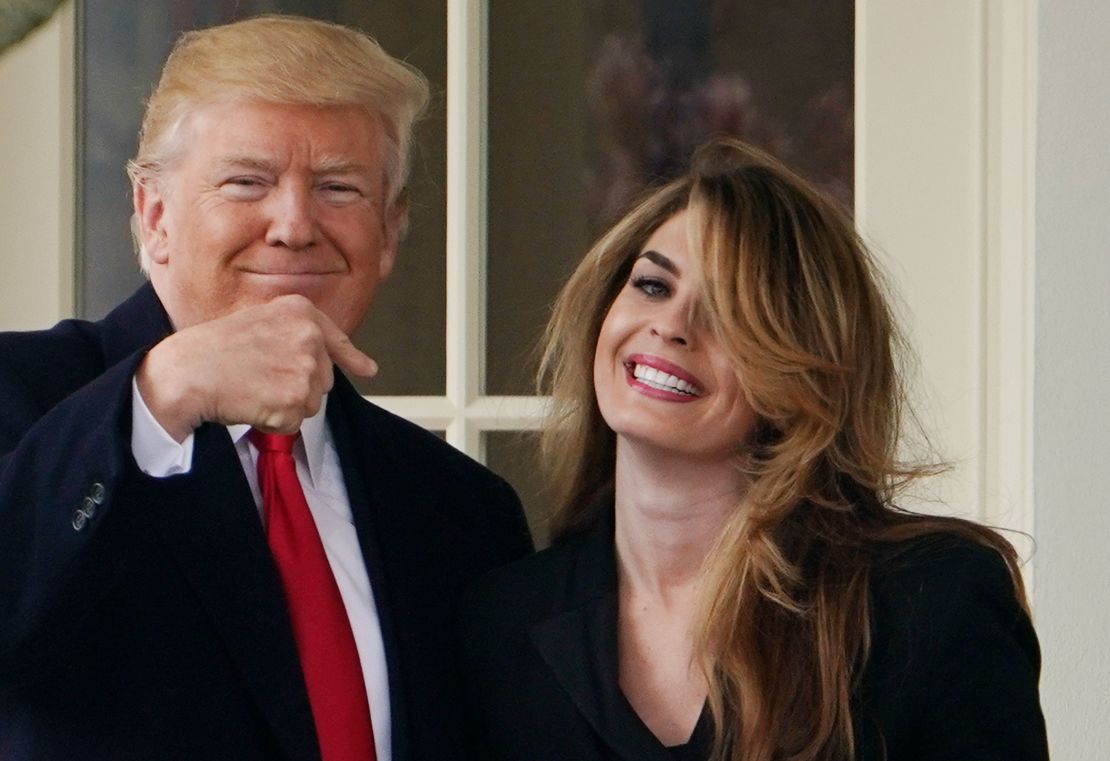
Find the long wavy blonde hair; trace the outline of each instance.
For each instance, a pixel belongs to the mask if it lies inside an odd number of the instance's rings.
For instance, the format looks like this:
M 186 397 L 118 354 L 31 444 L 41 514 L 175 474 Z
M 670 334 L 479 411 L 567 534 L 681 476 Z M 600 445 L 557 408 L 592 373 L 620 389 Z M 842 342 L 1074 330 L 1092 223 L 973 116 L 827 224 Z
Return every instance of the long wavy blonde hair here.
M 601 416 L 592 385 L 594 353 L 601 323 L 649 236 L 682 208 L 693 211 L 692 247 L 703 284 L 699 309 L 733 364 L 759 420 L 755 433 L 737 445 L 737 465 L 750 475 L 751 484 L 705 563 L 695 651 L 707 677 L 715 732 L 713 758 L 722 761 L 810 761 L 853 758 L 855 748 L 851 698 L 869 651 L 869 577 L 877 548 L 927 534 L 953 533 L 998 550 L 1009 566 L 1018 597 L 1025 600 L 1016 555 L 1010 544 L 991 530 L 968 521 L 912 514 L 895 507 L 895 497 L 910 481 L 943 469 L 928 458 L 904 463 L 897 454 L 906 412 L 899 360 L 905 353 L 873 261 L 845 212 L 772 157 L 733 139 L 719 139 L 701 148 L 685 175 L 651 192 L 593 246 L 559 295 L 547 331 L 539 378 L 541 390 L 553 397 L 550 416 L 541 438 L 541 459 L 557 505 L 550 524 L 555 541 L 595 527 L 608 502 L 601 498 L 613 488 L 616 438 Z

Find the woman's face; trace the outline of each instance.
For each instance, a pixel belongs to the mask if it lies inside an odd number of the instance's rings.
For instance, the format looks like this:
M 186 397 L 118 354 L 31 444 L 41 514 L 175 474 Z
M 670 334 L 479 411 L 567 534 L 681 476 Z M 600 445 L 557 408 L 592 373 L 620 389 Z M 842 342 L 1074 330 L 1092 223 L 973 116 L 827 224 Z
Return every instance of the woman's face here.
M 691 320 L 699 292 L 687 239 L 688 210 L 675 214 L 652 234 L 637 257 L 628 280 L 616 296 L 601 326 L 594 361 L 594 387 L 601 413 L 612 430 L 627 443 L 669 451 L 676 455 L 710 459 L 731 458 L 755 424 L 756 416 L 747 401 L 735 371 L 707 328 Z

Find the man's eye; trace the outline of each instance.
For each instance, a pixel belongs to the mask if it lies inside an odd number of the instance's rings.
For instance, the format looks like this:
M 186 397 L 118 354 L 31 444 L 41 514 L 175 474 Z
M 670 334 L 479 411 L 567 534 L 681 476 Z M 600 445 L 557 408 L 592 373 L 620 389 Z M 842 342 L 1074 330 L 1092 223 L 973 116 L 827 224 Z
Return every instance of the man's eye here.
M 265 184 L 260 178 L 248 176 L 240 176 L 227 179 L 221 185 L 221 190 L 224 195 L 234 200 L 247 200 L 261 197 L 265 191 Z
M 344 203 L 354 201 L 362 197 L 362 193 L 359 188 L 354 186 L 343 183 L 327 183 L 320 186 L 319 190 L 322 194 L 324 198 L 333 203 Z

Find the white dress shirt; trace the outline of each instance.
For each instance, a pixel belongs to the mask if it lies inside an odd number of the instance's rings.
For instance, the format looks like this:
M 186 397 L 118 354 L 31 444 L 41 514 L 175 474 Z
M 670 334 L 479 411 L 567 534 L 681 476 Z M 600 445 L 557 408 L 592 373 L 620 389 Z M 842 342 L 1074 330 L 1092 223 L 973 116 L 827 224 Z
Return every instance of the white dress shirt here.
M 332 436 L 325 419 L 326 395 L 319 412 L 302 423 L 300 436 L 293 449 L 297 473 L 350 621 L 360 661 L 370 708 L 378 761 L 391 761 L 391 713 L 384 646 L 376 604 L 360 548 L 342 472 Z M 194 439 L 192 433 L 179 445 L 151 414 L 133 380 L 132 397 L 132 452 L 141 470 L 152 477 L 165 477 L 190 472 Z M 258 450 L 248 440 L 249 425 L 233 425 L 228 428 L 261 518 L 262 502 L 257 475 Z

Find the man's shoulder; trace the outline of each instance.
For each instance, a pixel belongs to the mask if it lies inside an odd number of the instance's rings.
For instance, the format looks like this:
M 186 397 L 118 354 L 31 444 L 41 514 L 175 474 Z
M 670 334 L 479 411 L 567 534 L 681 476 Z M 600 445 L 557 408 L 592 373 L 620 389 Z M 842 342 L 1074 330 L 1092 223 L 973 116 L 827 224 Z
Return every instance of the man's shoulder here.
M 61 399 L 89 378 L 103 371 L 104 365 L 97 336 L 97 324 L 79 320 L 71 319 L 60 322 L 50 329 L 0 333 L 0 384 L 13 393 L 19 387 L 38 399 Z
M 402 468 L 417 464 L 422 478 L 446 482 L 456 482 L 460 479 L 467 483 L 482 482 L 492 485 L 505 484 L 504 480 L 475 460 L 427 429 L 352 392 L 350 408 L 355 414 L 353 434 L 370 441 L 384 459 Z
M 100 321 L 66 318 L 50 328 L 38 330 L 0 332 L 0 371 L 6 383 L 22 383 L 35 390 L 40 397 L 50 397 L 59 393 L 66 394 L 99 375 L 137 349 L 154 342 L 168 332 L 169 326 L 151 285 L 147 283 Z
M 0 332 L 0 365 L 7 366 L 23 363 L 32 364 L 42 364 L 54 359 L 64 358 L 78 360 L 97 353 L 97 324 L 79 319 L 65 319 L 49 328 L 36 330 Z

